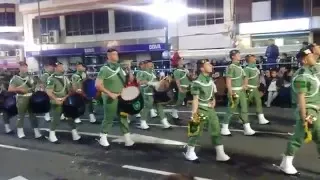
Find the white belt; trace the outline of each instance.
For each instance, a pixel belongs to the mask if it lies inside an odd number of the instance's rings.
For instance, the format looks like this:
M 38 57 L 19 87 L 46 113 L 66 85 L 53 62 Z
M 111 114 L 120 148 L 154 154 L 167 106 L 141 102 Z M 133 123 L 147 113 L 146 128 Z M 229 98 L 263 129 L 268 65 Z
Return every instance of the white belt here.
M 17 94 L 17 97 L 28 97 L 32 95 L 32 93 L 28 93 L 24 94 Z
M 242 90 L 244 88 L 242 87 L 233 87 L 230 89 L 235 90 Z
M 199 106 L 207 107 L 211 107 L 212 106 L 208 103 L 199 103 Z
M 249 88 L 257 88 L 259 86 L 247 85 Z
M 189 87 L 189 85 L 179 85 L 182 87 Z
M 153 93 L 143 93 L 146 95 L 153 95 Z

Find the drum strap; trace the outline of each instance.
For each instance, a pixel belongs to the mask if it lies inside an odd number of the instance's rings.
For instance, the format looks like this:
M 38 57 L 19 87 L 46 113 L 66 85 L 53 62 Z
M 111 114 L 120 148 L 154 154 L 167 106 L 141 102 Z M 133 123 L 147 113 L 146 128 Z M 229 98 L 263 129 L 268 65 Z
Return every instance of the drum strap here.
M 123 84 L 124 85 L 128 84 L 127 83 L 127 80 L 123 79 L 120 74 L 121 70 L 117 73 L 117 75 Z

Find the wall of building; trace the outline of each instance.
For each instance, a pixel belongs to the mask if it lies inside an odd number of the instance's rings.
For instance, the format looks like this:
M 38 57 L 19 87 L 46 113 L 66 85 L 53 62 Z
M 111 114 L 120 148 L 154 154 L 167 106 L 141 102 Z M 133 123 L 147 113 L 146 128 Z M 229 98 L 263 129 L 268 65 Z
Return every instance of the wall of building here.
M 173 42 L 174 46 L 173 49 L 180 49 L 184 50 L 189 49 L 203 49 L 222 48 L 231 47 L 232 43 L 229 32 L 232 27 L 232 17 L 231 13 L 232 11 L 231 4 L 234 0 L 224 0 L 224 24 L 211 25 L 205 26 L 189 27 L 188 25 L 187 16 L 182 17 L 178 22 L 169 24 L 169 37 L 177 42 Z M 110 41 L 116 41 L 123 40 L 152 38 L 164 42 L 165 31 L 163 29 L 146 31 L 131 32 L 115 33 L 114 20 L 114 14 L 113 10 L 109 10 L 109 34 L 78 36 L 65 36 L 65 22 L 63 14 L 60 17 L 60 25 L 62 37 L 61 36 L 62 43 L 72 43 L 76 45 L 78 43 L 87 42 L 106 41 L 105 45 Z M 96 3 L 81 5 L 81 3 L 72 3 L 79 5 L 69 6 L 65 6 L 67 1 L 51 0 L 47 1 L 41 2 L 41 15 L 60 14 L 75 11 L 84 11 L 96 9 L 103 7 L 107 7 L 107 5 L 103 6 Z M 35 51 L 40 49 L 39 46 L 35 45 L 33 38 L 32 21 L 37 15 L 37 11 L 36 3 L 21 5 L 20 10 L 24 13 L 23 18 L 24 22 L 26 49 L 28 51 Z M 178 0 L 182 3 L 186 3 L 186 0 Z M 51 11 L 50 6 L 54 7 L 56 9 Z M 91 0 L 95 2 L 99 0 Z M 50 9 L 47 12 L 46 9 Z M 134 41 L 138 43 L 138 40 Z

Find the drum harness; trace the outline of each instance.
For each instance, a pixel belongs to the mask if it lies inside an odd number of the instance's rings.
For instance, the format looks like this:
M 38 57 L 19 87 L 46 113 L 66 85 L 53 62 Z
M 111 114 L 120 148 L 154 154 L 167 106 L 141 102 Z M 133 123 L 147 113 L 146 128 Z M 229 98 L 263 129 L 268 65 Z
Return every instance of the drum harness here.
M 70 83 L 68 79 L 64 76 L 62 75 L 63 76 L 58 76 L 52 75 L 48 78 L 52 77 L 56 78 L 59 82 L 60 83 L 64 86 L 63 87 L 61 91 L 57 92 L 53 91 L 53 92 L 56 96 L 56 94 L 64 93 L 62 92 L 66 91 L 66 84 Z
M 23 78 L 20 76 L 16 75 L 13 77 L 18 78 L 24 82 L 19 86 L 17 87 L 19 88 L 24 87 L 22 86 L 27 85 L 28 89 L 32 89 L 32 86 L 33 80 L 28 76 L 24 78 Z M 32 93 L 28 93 L 24 94 L 17 94 L 17 97 L 28 97 L 32 95 Z

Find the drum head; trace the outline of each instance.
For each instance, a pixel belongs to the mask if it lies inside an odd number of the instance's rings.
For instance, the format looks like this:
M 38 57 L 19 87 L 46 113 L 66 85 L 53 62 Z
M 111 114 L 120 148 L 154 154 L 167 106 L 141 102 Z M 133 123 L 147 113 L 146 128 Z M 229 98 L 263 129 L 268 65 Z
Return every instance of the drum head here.
M 31 111 L 34 113 L 46 113 L 50 111 L 50 99 L 48 95 L 43 91 L 37 91 L 32 95 L 30 99 L 30 103 Z
M 65 117 L 69 118 L 73 118 L 74 119 L 79 117 L 83 115 L 85 111 L 85 101 L 83 97 L 79 94 L 75 93 L 75 94 L 69 96 L 63 103 L 63 112 L 65 116 Z
M 138 97 L 140 93 L 140 91 L 137 87 L 131 86 L 130 87 L 124 88 L 121 93 L 121 98 L 126 101 L 132 100 Z
M 86 79 L 83 83 L 83 91 L 85 94 L 87 98 L 95 98 L 97 95 L 97 90 L 95 86 L 95 80 L 91 79 Z

